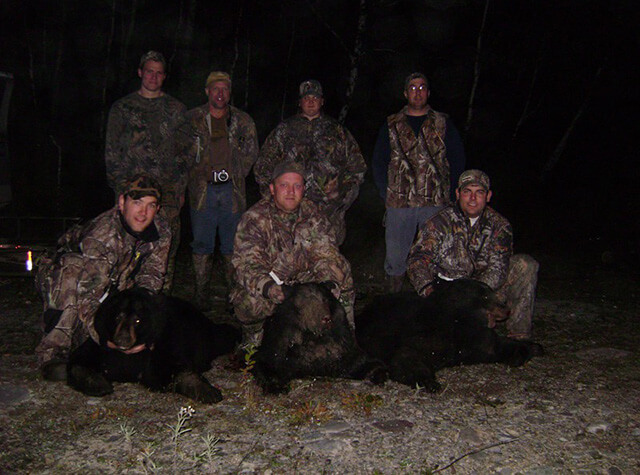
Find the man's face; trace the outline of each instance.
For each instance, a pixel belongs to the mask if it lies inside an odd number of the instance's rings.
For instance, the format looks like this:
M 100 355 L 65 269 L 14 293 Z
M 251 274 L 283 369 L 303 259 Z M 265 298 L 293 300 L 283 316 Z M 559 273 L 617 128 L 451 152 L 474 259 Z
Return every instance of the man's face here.
M 294 172 L 289 172 L 281 175 L 275 181 L 269 185 L 270 191 L 274 199 L 276 206 L 283 211 L 288 212 L 293 212 L 297 210 L 302 200 L 304 193 L 304 180 L 302 176 Z
M 474 218 L 480 216 L 486 205 L 490 201 L 492 194 L 491 190 L 487 192 L 482 186 L 471 184 L 465 186 L 461 189 L 456 190 L 456 194 L 460 207 L 466 216 L 470 218 Z
M 163 83 L 166 77 L 166 75 L 163 64 L 160 62 L 150 60 L 144 63 L 144 67 L 138 70 L 138 74 L 141 79 L 141 88 L 150 93 L 158 93 L 161 91 Z
M 425 80 L 421 78 L 415 78 L 409 82 L 409 84 L 404 94 L 407 100 L 409 109 L 416 110 L 421 110 L 425 108 L 428 100 L 429 92 Z
M 157 198 L 153 196 L 145 196 L 138 199 L 133 199 L 129 196 L 119 195 L 119 209 L 125 221 L 133 231 L 138 233 L 143 231 L 150 225 L 159 209 Z
M 300 107 L 302 111 L 302 115 L 309 119 L 313 119 L 319 116 L 324 103 L 323 98 L 319 97 L 310 94 L 301 98 L 299 102 Z
M 215 81 L 208 86 L 205 90 L 208 96 L 209 105 L 214 109 L 223 110 L 227 108 L 230 100 L 230 84 L 226 81 Z

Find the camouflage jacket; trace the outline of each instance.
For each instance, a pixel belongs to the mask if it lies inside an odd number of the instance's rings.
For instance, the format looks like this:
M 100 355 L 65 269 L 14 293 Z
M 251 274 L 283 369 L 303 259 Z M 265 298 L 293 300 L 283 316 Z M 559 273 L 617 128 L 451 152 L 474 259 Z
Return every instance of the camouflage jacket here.
M 153 99 L 145 98 L 135 92 L 115 102 L 110 110 L 106 134 L 105 157 L 107 180 L 110 187 L 119 195 L 123 184 L 137 173 L 146 173 L 155 178 L 161 186 L 163 193 L 162 205 L 177 207 L 185 191 L 187 179 L 187 165 L 182 152 L 186 138 L 180 131 L 184 128 L 186 106 L 167 94 Z
M 258 152 L 258 142 L 256 128 L 254 122 L 249 115 L 231 105 L 227 123 L 229 143 L 232 151 L 230 173 L 233 184 L 233 213 L 240 213 L 246 211 L 246 187 L 245 180 L 257 158 Z M 207 181 L 211 180 L 212 165 L 210 161 L 209 149 L 212 145 L 210 127 L 209 105 L 205 105 L 192 109 L 187 114 L 187 119 L 193 133 L 192 142 L 189 152 L 190 167 L 188 185 L 190 200 L 191 209 L 201 210 L 205 203 L 207 190 Z
M 56 254 L 53 259 L 46 259 L 39 265 L 36 284 L 45 301 L 45 308 L 64 310 L 74 306 L 79 321 L 83 323 L 93 339 L 97 341 L 97 336 L 93 328 L 93 319 L 99 304 L 107 292 L 126 289 L 135 285 L 146 288 L 154 292 L 159 292 L 163 285 L 171 236 L 167 222 L 158 214 L 139 240 L 124 229 L 118 208 L 114 207 L 98 216 L 84 225 L 75 227 L 66 232 L 59 240 Z
M 232 261 L 235 271 L 236 282 L 250 294 L 262 296 L 265 283 L 274 281 L 269 275 L 271 271 L 282 281 L 287 284 L 310 282 L 332 281 L 338 284 L 342 291 L 353 291 L 353 282 L 349 263 L 339 251 L 328 221 L 313 202 L 304 197 L 297 213 L 286 213 L 279 210 L 271 197 L 262 199 L 244 213 L 239 224 L 235 237 Z M 230 293 L 232 302 L 241 295 L 237 288 Z
M 507 276 L 510 258 L 512 254 L 512 231 L 509 221 L 488 206 L 473 226 L 456 203 L 449 206 L 423 224 L 418 236 L 409 253 L 407 271 L 412 284 L 419 293 L 438 277 L 446 279 L 471 278 L 484 282 L 495 290 L 501 287 Z
M 418 137 L 406 120 L 406 106 L 402 111 L 387 118 L 391 153 L 388 169 L 388 183 L 386 195 L 386 207 L 391 208 L 400 208 L 442 205 L 450 202 L 450 173 L 444 140 L 446 131 L 446 115 L 435 111 L 429 107 Z
M 282 161 L 294 161 L 303 163 L 306 173 L 306 187 L 305 196 L 332 214 L 338 210 L 347 210 L 356 199 L 367 168 L 358 144 L 348 130 L 331 117 L 323 114 L 311 121 L 299 114 L 289 118 L 277 126 L 266 139 L 262 147 L 254 169 L 255 178 L 264 196 L 268 196 L 268 188 L 274 167 Z

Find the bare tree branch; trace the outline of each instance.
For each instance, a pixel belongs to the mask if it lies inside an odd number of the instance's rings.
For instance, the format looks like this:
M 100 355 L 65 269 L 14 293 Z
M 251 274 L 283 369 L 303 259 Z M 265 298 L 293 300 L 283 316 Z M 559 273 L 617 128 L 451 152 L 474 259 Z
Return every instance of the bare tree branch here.
M 568 141 L 572 133 L 583 114 L 593 94 L 594 89 L 599 81 L 603 68 L 604 67 L 600 65 L 590 84 L 589 89 L 581 105 L 576 112 L 573 118 L 563 136 L 544 166 L 540 177 L 540 181 L 544 181 L 550 172 L 554 169 L 567 146 Z
M 348 85 L 346 93 L 345 102 L 339 114 L 338 119 L 339 123 L 344 124 L 347 116 L 357 80 L 359 71 L 358 66 L 363 53 L 363 39 L 366 21 L 366 0 L 360 0 L 360 9 L 357 30 L 353 52 L 349 54 L 350 64 L 351 67 L 350 72 Z
M 345 52 L 349 55 L 351 54 L 349 49 L 345 43 L 342 39 L 337 33 L 322 17 L 318 12 L 312 3 L 307 0 L 307 3 L 310 7 L 312 11 L 319 20 L 336 39 Z
M 480 60 L 482 41 L 486 23 L 487 16 L 489 8 L 490 0 L 486 0 L 481 26 L 478 36 L 476 50 L 474 70 L 474 80 L 469 100 L 467 117 L 464 132 L 464 139 L 466 140 L 470 129 L 473 116 L 473 108 L 477 86 L 479 81 L 480 71 Z

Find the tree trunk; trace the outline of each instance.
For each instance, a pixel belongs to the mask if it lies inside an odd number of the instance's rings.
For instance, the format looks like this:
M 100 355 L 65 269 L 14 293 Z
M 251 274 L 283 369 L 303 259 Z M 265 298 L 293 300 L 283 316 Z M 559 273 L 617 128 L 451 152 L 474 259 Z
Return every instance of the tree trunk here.
M 490 0 L 486 0 L 482 21 L 479 33 L 478 35 L 474 69 L 474 79 L 469 100 L 467 116 L 464 131 L 464 139 L 466 142 L 473 117 L 473 108 L 477 86 L 479 81 L 480 73 L 480 60 L 482 41 L 486 23 Z
M 352 97 L 354 92 L 358 77 L 358 66 L 363 53 L 363 39 L 366 22 L 366 0 L 360 0 L 360 6 L 358 23 L 356 35 L 353 52 L 349 54 L 350 64 L 350 69 L 349 80 L 345 98 L 345 102 L 338 116 L 338 122 L 344 124 L 348 113 Z

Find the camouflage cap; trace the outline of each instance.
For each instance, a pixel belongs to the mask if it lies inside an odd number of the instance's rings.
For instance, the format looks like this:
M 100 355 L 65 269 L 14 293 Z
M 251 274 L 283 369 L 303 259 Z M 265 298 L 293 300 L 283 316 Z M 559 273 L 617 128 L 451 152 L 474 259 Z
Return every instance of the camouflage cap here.
M 281 162 L 275 166 L 272 175 L 272 183 L 280 176 L 286 173 L 296 173 L 305 178 L 305 173 L 304 168 L 302 164 L 298 162 L 288 161 L 284 161 L 286 162 Z
M 130 181 L 126 183 L 123 189 L 123 195 L 127 195 L 133 199 L 139 199 L 145 196 L 154 196 L 160 204 L 162 193 L 159 184 L 152 178 L 147 175 L 141 174 L 136 174 Z
M 212 71 L 208 76 L 206 82 L 205 88 L 208 88 L 211 83 L 219 81 L 224 81 L 228 82 L 230 88 L 232 83 L 232 82 L 229 74 L 225 72 L 221 71 Z
M 460 176 L 458 182 L 458 189 L 462 189 L 464 186 L 471 185 L 475 185 L 480 186 L 487 191 L 491 190 L 490 189 L 490 180 L 487 174 L 480 170 L 476 169 L 471 169 L 463 172 Z
M 300 84 L 299 91 L 299 98 L 302 98 L 308 95 L 313 95 L 317 97 L 323 97 L 323 93 L 321 84 L 316 80 L 306 80 Z

